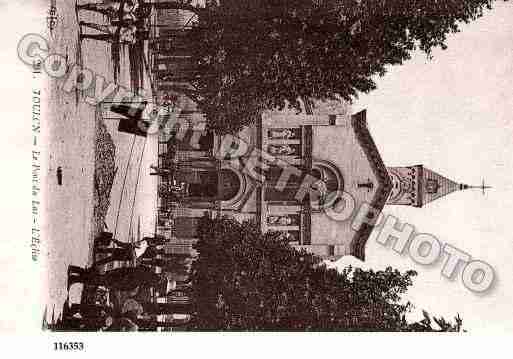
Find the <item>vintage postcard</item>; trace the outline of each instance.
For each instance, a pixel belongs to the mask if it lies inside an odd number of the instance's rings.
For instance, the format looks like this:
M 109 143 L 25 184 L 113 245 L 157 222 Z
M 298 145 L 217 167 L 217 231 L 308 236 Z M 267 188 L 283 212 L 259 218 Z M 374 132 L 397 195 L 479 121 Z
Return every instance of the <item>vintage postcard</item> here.
M 55 332 L 116 331 L 185 332 L 222 331 L 251 332 L 439 332 L 504 333 L 513 332 L 512 299 L 513 243 L 509 226 L 513 205 L 513 121 L 513 7 L 510 2 L 486 0 L 47 0 L 2 5 L 5 11 L 37 13 L 36 30 L 21 33 L 16 40 L 17 61 L 27 76 L 31 102 L 32 218 L 30 257 L 40 276 L 42 299 L 35 310 L 40 330 Z M 55 342 L 55 351 L 82 350 L 82 342 Z

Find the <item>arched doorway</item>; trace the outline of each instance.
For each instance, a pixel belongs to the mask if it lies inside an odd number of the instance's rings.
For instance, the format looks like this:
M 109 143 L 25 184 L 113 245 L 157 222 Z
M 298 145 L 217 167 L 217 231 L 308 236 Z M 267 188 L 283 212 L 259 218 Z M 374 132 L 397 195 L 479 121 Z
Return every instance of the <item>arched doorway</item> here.
M 239 175 L 233 170 L 226 168 L 224 168 L 219 171 L 213 170 L 201 171 L 197 171 L 193 181 L 189 180 L 187 186 L 188 190 L 187 196 L 190 198 L 194 198 L 200 201 L 218 200 L 225 201 L 230 201 L 236 197 L 239 193 L 241 188 L 241 181 Z

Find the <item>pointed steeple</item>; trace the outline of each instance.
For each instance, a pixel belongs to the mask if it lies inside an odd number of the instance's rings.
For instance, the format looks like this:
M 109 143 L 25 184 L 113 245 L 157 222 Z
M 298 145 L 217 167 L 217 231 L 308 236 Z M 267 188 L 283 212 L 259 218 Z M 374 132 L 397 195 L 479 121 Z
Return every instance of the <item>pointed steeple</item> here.
M 422 197 L 422 204 L 429 203 L 456 191 L 467 189 L 470 186 L 463 184 L 457 183 L 427 168 L 422 167 L 421 193 L 420 194 Z
M 386 204 L 391 204 L 408 205 L 416 207 L 422 207 L 426 204 L 439 199 L 453 192 L 471 189 L 481 189 L 483 192 L 491 187 L 485 185 L 484 180 L 481 186 L 473 186 L 456 182 L 420 165 L 409 167 L 392 167 L 388 168 L 389 173 L 393 184 L 393 188 L 390 196 Z

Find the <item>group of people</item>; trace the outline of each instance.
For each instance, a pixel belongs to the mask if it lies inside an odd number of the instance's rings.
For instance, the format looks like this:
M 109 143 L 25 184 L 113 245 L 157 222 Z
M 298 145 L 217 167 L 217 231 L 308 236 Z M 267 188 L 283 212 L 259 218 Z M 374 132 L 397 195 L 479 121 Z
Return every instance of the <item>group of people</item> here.
M 147 27 L 146 19 L 150 16 L 152 7 L 141 0 L 105 0 L 99 3 L 89 3 L 76 6 L 78 11 L 88 11 L 101 14 L 107 18 L 107 23 L 98 24 L 90 22 L 80 21 L 78 25 L 99 31 L 98 33 L 81 34 L 81 38 L 86 39 L 90 39 L 123 44 L 135 44 L 135 43 L 149 38 L 149 31 Z
M 130 331 L 139 329 L 141 323 L 148 323 L 155 319 L 155 314 L 148 314 L 149 309 L 138 302 L 136 296 L 152 288 L 156 289 L 161 293 L 166 293 L 170 290 L 171 282 L 165 275 L 159 274 L 154 270 L 155 266 L 164 266 L 172 261 L 169 255 L 165 253 L 164 245 L 165 241 L 162 237 L 146 237 L 142 240 L 134 243 L 126 243 L 113 238 L 112 233 L 103 232 L 95 240 L 95 249 L 96 255 L 101 254 L 106 257 L 95 261 L 90 268 L 84 268 L 72 265 L 68 266 L 68 292 L 72 285 L 79 283 L 108 291 L 110 300 L 102 304 L 85 302 L 79 303 L 65 303 L 63 314 L 64 329 L 87 330 L 95 330 Z M 134 265 L 110 270 L 105 272 L 98 270 L 100 265 L 104 265 L 113 261 L 135 261 Z M 119 303 L 121 297 L 126 299 Z
M 103 254 L 103 258 L 96 260 L 90 268 L 86 269 L 74 266 L 70 266 L 68 272 L 68 288 L 75 283 L 81 283 L 102 286 L 114 287 L 120 290 L 130 290 L 141 284 L 158 284 L 161 277 L 155 274 L 151 267 L 165 267 L 167 263 L 173 261 L 173 256 L 165 252 L 164 246 L 166 242 L 164 238 L 158 236 L 152 237 L 145 237 L 141 240 L 133 243 L 123 242 L 114 238 L 111 232 L 102 232 L 95 240 L 95 249 L 96 257 Z M 131 266 L 108 271 L 107 273 L 103 274 L 98 270 L 99 266 L 108 264 L 115 261 L 121 261 L 132 262 Z

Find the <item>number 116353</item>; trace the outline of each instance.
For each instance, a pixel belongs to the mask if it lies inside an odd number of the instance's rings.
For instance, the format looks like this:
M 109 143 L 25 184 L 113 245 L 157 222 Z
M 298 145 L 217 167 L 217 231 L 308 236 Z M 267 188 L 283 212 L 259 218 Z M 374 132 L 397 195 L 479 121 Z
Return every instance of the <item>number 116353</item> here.
M 84 343 L 82 342 L 54 342 L 54 350 L 57 351 L 80 351 L 84 350 Z

